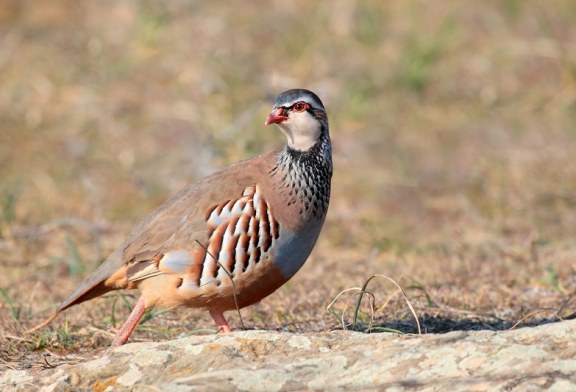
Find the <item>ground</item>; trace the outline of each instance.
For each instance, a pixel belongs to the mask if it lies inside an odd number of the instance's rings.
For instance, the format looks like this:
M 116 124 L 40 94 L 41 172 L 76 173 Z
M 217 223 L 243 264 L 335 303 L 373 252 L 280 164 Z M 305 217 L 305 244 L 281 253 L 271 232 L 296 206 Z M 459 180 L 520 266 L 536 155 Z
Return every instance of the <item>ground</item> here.
M 245 328 L 305 332 L 350 328 L 418 332 L 409 303 L 420 320 L 422 333 L 480 329 L 505 329 L 573 318 L 576 311 L 576 208 L 574 151 L 576 144 L 576 4 L 571 1 L 424 1 L 247 2 L 236 8 L 225 2 L 113 2 L 65 1 L 45 2 L 7 0 L 0 12 L 0 370 L 46 366 L 45 353 L 94 356 L 109 345 L 111 328 L 120 326 L 136 299 L 136 292 L 114 293 L 68 310 L 44 330 L 28 336 L 22 332 L 45 318 L 112 251 L 139 220 L 183 186 L 233 162 L 279 147 L 284 140 L 280 132 L 262 125 L 275 95 L 286 88 L 303 87 L 317 91 L 328 109 L 334 148 L 333 194 L 326 225 L 311 258 L 296 277 L 271 297 L 241 312 Z M 132 336 L 135 341 L 159 341 L 215 329 L 207 314 L 194 310 L 150 313 Z M 355 320 L 356 289 L 377 274 L 369 285 Z M 233 327 L 241 328 L 240 318 L 232 311 L 228 317 Z M 403 288 L 407 301 L 386 276 Z

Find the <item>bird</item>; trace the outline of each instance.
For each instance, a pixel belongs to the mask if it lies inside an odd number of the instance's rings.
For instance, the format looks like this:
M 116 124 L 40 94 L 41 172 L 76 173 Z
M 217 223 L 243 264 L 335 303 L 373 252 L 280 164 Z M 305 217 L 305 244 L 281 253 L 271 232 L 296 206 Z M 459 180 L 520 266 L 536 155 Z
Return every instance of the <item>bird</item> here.
M 146 310 L 156 307 L 173 310 L 181 307 L 198 308 L 208 311 L 222 334 L 232 331 L 223 312 L 249 306 L 270 295 L 295 275 L 308 258 L 317 241 L 325 220 L 329 204 L 333 169 L 332 152 L 327 113 L 319 96 L 306 89 L 291 89 L 278 94 L 265 121 L 265 126 L 275 124 L 286 137 L 286 143 L 277 150 L 238 162 L 185 187 L 166 201 L 133 229 L 120 246 L 62 302 L 49 319 L 28 331 L 33 332 L 44 327 L 66 309 L 115 290 L 140 289 L 140 295 L 131 313 L 112 341 L 115 346 L 125 344 Z

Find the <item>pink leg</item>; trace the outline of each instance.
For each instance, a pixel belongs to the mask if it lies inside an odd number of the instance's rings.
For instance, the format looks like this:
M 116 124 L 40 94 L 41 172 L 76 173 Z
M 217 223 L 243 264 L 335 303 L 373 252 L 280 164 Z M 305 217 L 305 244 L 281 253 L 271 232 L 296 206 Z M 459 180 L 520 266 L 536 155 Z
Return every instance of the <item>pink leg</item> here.
M 231 328 L 227 322 L 223 314 L 223 312 L 210 310 L 209 312 L 211 316 L 217 325 L 218 327 L 218 332 L 221 333 L 229 333 L 231 332 Z
M 113 345 L 118 346 L 125 344 L 131 334 L 135 328 L 142 316 L 146 310 L 145 304 L 145 300 L 143 295 L 141 295 L 135 306 L 132 311 L 128 318 L 124 324 L 118 332 L 113 342 Z

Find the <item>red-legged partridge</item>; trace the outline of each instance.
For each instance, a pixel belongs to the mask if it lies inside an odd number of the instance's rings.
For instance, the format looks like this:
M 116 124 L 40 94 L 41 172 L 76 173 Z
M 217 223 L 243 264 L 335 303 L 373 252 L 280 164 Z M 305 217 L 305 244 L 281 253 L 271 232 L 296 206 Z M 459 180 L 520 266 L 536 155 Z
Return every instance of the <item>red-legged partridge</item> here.
M 141 295 L 128 319 L 118 332 L 114 343 L 120 345 L 125 343 L 146 310 L 155 306 L 173 309 L 182 306 L 207 309 L 222 332 L 229 332 L 230 328 L 222 312 L 253 304 L 268 296 L 291 278 L 304 264 L 315 244 L 324 222 L 329 204 L 332 171 L 331 148 L 327 115 L 321 100 L 313 92 L 303 89 L 284 91 L 277 97 L 264 125 L 277 124 L 287 138 L 287 144 L 278 150 L 240 162 L 188 186 L 172 197 L 140 223 L 98 269 L 87 278 L 59 307 L 50 319 L 32 330 L 43 327 L 65 309 L 113 290 L 124 289 L 141 289 Z

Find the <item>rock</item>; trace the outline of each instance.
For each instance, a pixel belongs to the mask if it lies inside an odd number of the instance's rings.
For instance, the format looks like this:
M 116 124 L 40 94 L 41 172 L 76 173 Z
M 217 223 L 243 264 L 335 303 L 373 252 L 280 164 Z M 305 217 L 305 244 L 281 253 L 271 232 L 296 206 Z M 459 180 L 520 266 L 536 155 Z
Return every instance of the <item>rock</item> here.
M 460 390 L 473 391 L 559 391 L 576 390 L 576 321 L 565 321 L 537 327 L 498 332 L 487 331 L 455 332 L 440 335 L 400 336 L 389 334 L 366 334 L 344 331 L 303 334 L 280 333 L 267 331 L 243 331 L 226 335 L 194 336 L 166 342 L 129 344 L 108 350 L 100 358 L 73 365 L 65 365 L 46 370 L 9 370 L 0 376 L 0 389 L 14 391 L 51 391 L 82 390 L 101 391 L 124 390 L 145 391 L 154 390 L 187 391 L 207 390 L 216 391 L 279 391 L 312 390 L 347 391 L 351 390 L 428 391 Z

